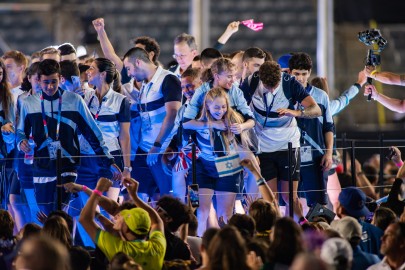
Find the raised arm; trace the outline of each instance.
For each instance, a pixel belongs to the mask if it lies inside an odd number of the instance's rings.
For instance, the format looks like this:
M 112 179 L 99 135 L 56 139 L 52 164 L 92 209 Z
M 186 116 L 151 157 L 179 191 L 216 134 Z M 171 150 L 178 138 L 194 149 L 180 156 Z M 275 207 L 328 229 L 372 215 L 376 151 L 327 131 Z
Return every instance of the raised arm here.
M 105 57 L 110 60 L 115 64 L 118 71 L 121 72 L 123 68 L 123 63 L 119 56 L 116 54 L 114 49 L 108 37 L 104 27 L 105 26 L 103 18 L 99 18 L 92 21 L 93 25 L 98 35 L 101 47 Z
M 115 216 L 118 212 L 119 204 L 115 201 L 105 196 L 100 196 L 98 203 L 99 206 L 103 208 L 106 212 L 112 216 Z M 69 183 L 64 184 L 64 189 L 65 187 L 66 191 L 72 193 L 83 192 L 90 197 L 93 191 L 94 190 L 92 190 L 86 186 L 71 182 Z
M 365 74 L 369 77 L 377 81 L 381 82 L 385 84 L 396 85 L 404 86 L 405 84 L 405 74 L 402 74 L 402 75 L 390 72 L 377 72 L 374 66 L 366 66 L 364 70 Z
M 229 24 L 223 34 L 219 37 L 215 46 L 213 47 L 216 49 L 220 50 L 227 42 L 231 36 L 239 30 L 239 26 L 240 22 L 238 21 L 234 21 L 230 23 Z
M 362 71 L 359 72 L 357 82 L 352 85 L 337 98 L 336 99 L 330 100 L 330 109 L 332 116 L 336 115 L 337 114 L 341 111 L 347 106 L 349 105 L 350 100 L 354 98 L 365 83 L 367 78 L 365 73 L 363 69 Z
M 160 231 L 164 234 L 164 225 L 162 220 L 156 211 L 151 207 L 140 199 L 137 194 L 139 184 L 136 180 L 128 178 L 124 178 L 122 182 L 127 187 L 129 194 L 133 200 L 136 206 L 143 209 L 148 213 L 151 220 L 151 232 L 156 230 Z
M 96 189 L 91 194 L 86 204 L 83 208 L 79 218 L 79 221 L 82 225 L 93 241 L 96 242 L 96 237 L 97 233 L 100 228 L 94 220 L 97 206 L 99 202 L 102 193 L 107 191 L 112 186 L 112 182 L 105 178 L 100 178 L 97 184 Z
M 370 93 L 372 98 L 376 101 L 377 101 L 385 107 L 391 110 L 396 112 L 403 113 L 405 112 L 405 104 L 404 100 L 397 99 L 391 98 L 382 94 L 377 91 L 374 85 L 368 85 L 365 87 L 364 96 L 368 96 Z

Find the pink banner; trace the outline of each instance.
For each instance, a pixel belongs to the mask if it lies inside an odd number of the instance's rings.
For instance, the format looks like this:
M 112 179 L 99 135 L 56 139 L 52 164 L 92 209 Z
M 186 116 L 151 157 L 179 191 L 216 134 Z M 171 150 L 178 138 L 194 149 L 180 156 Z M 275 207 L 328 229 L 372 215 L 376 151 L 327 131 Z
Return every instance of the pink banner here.
M 258 31 L 262 30 L 264 26 L 262 22 L 258 23 L 255 23 L 253 19 L 249 19 L 249 20 L 242 21 L 241 23 L 247 27 L 254 31 Z

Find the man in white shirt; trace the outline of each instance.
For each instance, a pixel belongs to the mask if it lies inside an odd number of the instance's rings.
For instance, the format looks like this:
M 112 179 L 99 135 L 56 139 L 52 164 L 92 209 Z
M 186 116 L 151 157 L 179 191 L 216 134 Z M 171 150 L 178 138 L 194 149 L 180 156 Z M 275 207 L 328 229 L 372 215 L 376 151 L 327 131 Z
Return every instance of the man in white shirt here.
M 380 251 L 385 256 L 381 262 L 372 266 L 367 269 L 370 270 L 405 270 L 405 222 L 397 222 L 389 225 L 385 231 L 381 239 L 382 241 Z

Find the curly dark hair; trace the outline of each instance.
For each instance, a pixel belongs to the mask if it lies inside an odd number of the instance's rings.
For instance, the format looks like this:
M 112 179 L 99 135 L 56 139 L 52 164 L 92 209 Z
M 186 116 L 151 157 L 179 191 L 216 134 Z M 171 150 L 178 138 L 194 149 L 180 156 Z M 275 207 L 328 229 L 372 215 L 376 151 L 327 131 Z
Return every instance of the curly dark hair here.
M 294 53 L 290 59 L 289 62 L 289 68 L 292 72 L 293 69 L 300 70 L 311 70 L 312 68 L 312 61 L 310 57 L 307 53 L 300 52 L 298 53 Z
M 165 210 L 170 217 L 172 221 L 167 224 L 165 224 L 168 229 L 172 232 L 173 232 L 177 231 L 180 226 L 181 225 L 189 222 L 190 220 L 190 211 L 188 206 L 183 203 L 178 199 L 171 196 L 164 196 L 158 200 L 157 205 L 158 206 Z
M 279 83 L 281 79 L 281 69 L 278 63 L 274 61 L 266 61 L 260 66 L 259 71 L 259 77 L 265 87 L 269 87 L 272 88 L 276 87 Z
M 140 44 L 144 46 L 146 51 L 149 53 L 149 52 L 153 52 L 154 54 L 152 61 L 155 63 L 158 61 L 158 58 L 160 54 L 160 46 L 157 41 L 153 38 L 146 36 L 139 36 L 141 37 L 137 37 L 134 41 L 134 44 Z

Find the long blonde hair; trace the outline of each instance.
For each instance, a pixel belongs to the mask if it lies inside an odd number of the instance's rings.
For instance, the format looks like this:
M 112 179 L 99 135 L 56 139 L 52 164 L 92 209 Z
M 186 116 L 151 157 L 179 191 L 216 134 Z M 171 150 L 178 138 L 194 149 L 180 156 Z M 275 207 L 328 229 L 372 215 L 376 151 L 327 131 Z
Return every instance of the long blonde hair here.
M 231 124 L 237 123 L 241 124 L 245 122 L 244 118 L 237 112 L 231 108 L 228 95 L 224 89 L 220 87 L 215 87 L 208 91 L 204 99 L 203 107 L 201 113 L 201 115 L 198 120 L 207 122 L 210 129 L 210 138 L 212 146 L 213 144 L 213 137 L 212 135 L 213 131 L 209 122 L 216 121 L 212 116 L 208 108 L 209 104 L 213 102 L 217 98 L 224 98 L 226 101 L 227 110 L 223 117 L 224 122 L 227 128 L 227 129 L 221 132 L 222 137 L 225 147 L 226 152 L 229 153 L 230 140 L 236 139 L 235 135 L 231 132 L 230 128 Z M 240 135 L 241 141 L 237 143 L 243 147 L 247 148 L 252 145 L 252 143 L 248 135 L 248 131 L 243 131 Z

